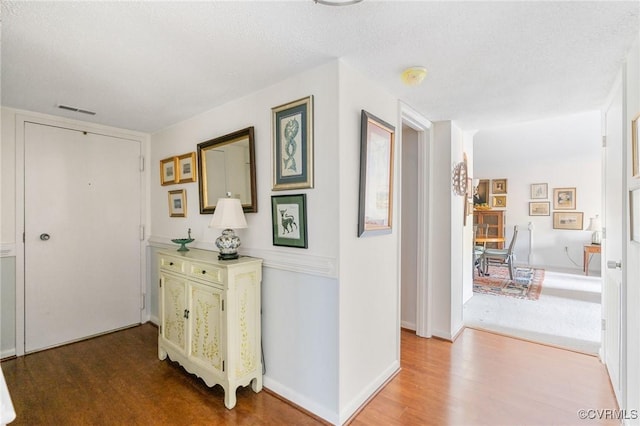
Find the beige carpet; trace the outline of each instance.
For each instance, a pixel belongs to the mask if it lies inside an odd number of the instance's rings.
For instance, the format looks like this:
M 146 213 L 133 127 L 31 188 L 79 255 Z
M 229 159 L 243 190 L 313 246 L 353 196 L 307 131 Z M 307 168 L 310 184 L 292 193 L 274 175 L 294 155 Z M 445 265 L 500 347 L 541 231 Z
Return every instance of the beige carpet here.
M 600 328 L 601 314 L 601 278 L 546 270 L 544 284 L 539 299 L 535 301 L 476 293 L 464 306 L 464 321 L 466 326 L 487 330 L 591 354 L 597 354 L 600 346 L 601 334 Z

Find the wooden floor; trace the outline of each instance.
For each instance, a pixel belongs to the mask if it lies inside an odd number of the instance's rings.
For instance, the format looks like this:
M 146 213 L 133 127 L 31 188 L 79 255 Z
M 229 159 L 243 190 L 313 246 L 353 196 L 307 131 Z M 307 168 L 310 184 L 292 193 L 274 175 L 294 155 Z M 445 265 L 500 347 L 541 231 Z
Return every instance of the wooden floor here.
M 615 409 L 616 405 L 604 368 L 597 358 L 513 339 L 467 328 L 454 344 L 434 339 L 421 339 L 406 331 L 402 332 L 402 370 L 352 421 L 353 425 L 491 425 L 607 424 L 603 422 L 581 421 L 578 417 L 579 409 Z M 255 395 L 249 387 L 238 389 L 238 405 L 232 410 L 224 409 L 222 389 L 218 386 L 211 389 L 173 363 L 157 359 L 157 328 L 147 324 L 82 342 L 2 362 L 2 368 L 18 415 L 13 425 L 312 425 L 323 423 L 264 391 Z

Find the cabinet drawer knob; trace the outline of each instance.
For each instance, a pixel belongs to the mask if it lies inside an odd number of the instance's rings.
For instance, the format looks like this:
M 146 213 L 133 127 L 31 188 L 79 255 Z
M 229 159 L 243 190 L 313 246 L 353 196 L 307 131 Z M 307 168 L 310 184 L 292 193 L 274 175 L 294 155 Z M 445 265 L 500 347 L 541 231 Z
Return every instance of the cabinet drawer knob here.
M 175 264 L 173 262 L 169 262 L 169 265 L 172 266 Z
M 206 270 L 202 270 L 202 274 L 206 274 Z

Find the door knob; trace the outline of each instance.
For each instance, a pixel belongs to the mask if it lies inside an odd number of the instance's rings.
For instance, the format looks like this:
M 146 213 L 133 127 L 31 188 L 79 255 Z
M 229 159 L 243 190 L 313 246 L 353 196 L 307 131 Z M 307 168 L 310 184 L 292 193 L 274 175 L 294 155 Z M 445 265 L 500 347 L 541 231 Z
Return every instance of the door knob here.
M 46 233 L 42 233 L 44 234 L 41 234 L 39 238 L 43 241 L 46 241 L 50 239 L 50 235 Z
M 613 261 L 608 261 L 607 263 L 607 267 L 610 269 L 622 268 L 621 267 L 621 262 Z

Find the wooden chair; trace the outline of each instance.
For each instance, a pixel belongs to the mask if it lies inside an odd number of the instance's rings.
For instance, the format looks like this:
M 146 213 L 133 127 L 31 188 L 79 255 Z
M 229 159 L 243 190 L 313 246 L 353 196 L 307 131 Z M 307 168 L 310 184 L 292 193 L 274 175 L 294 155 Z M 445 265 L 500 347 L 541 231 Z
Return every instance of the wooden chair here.
M 510 243 L 507 249 L 485 249 L 483 253 L 481 262 L 483 265 L 484 274 L 488 276 L 488 269 L 489 265 L 498 266 L 505 266 L 509 268 L 509 275 L 512 282 L 514 278 L 514 257 L 513 253 L 519 227 L 516 225 L 514 228 L 514 232 Z

